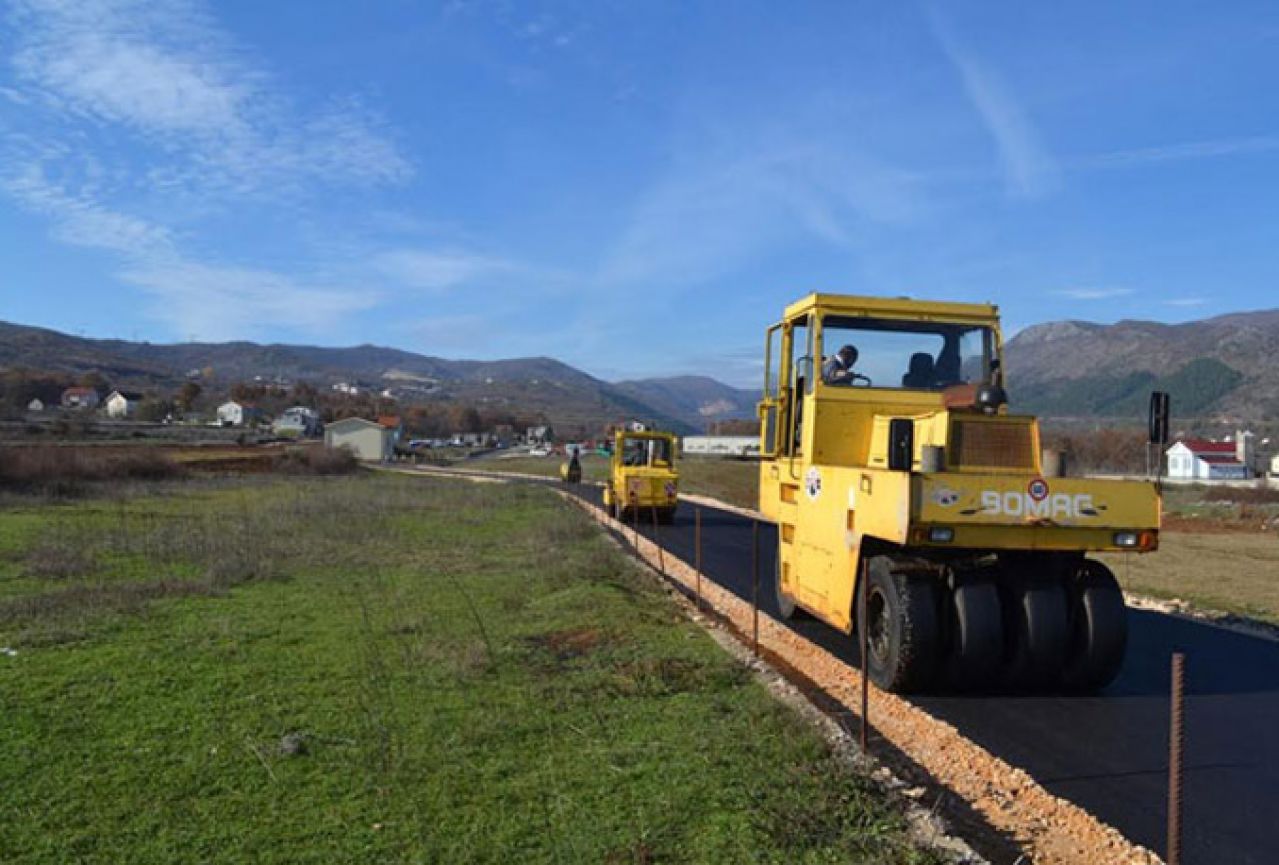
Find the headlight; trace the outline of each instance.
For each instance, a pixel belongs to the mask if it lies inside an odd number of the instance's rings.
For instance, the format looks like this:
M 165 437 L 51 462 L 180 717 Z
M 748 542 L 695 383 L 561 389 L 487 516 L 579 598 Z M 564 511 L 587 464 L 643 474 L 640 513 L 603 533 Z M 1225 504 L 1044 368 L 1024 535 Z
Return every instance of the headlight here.
M 953 541 L 954 537 L 954 529 L 951 527 L 932 527 L 929 532 L 929 541 L 936 543 L 949 543 Z
M 1115 545 L 1122 548 L 1137 548 L 1140 543 L 1140 536 L 1138 532 L 1132 531 L 1121 531 L 1114 534 L 1113 539 Z

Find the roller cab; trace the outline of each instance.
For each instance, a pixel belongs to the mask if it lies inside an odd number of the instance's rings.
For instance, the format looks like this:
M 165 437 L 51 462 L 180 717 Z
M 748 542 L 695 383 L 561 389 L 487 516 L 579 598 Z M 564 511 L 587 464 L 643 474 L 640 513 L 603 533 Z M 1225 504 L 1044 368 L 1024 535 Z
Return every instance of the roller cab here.
M 610 465 L 610 473 L 604 489 L 604 505 L 611 515 L 619 519 L 650 518 L 654 515 L 659 522 L 668 523 L 673 521 L 678 505 L 679 476 L 676 464 L 677 446 L 675 436 L 668 432 L 632 429 L 616 431 Z

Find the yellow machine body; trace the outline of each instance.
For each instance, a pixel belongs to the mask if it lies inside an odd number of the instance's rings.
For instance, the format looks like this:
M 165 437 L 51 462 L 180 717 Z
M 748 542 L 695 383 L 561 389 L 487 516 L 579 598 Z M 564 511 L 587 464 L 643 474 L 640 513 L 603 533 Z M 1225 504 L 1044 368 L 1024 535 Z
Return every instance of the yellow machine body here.
M 608 480 L 603 491 L 605 508 L 617 516 L 631 516 L 637 508 L 645 517 L 653 511 L 661 521 L 669 522 L 673 517 L 678 505 L 679 476 L 676 464 L 677 454 L 677 442 L 675 436 L 669 432 L 620 430 L 615 433 Z
M 1001 405 L 985 411 L 973 405 L 956 406 L 950 390 L 899 388 L 894 380 L 867 387 L 830 385 L 821 380 L 822 357 L 835 349 L 822 339 L 825 325 L 836 321 L 851 329 L 861 320 L 925 329 L 949 324 L 985 339 L 988 373 L 998 379 L 1002 347 L 997 306 L 814 294 L 791 305 L 767 334 L 765 395 L 759 406 L 761 425 L 760 510 L 779 526 L 778 588 L 796 604 L 846 633 L 853 629 L 853 605 L 862 556 L 870 550 L 938 557 L 1006 551 L 1149 551 L 1157 548 L 1161 499 L 1155 482 L 1043 476 L 1038 423 L 1033 417 L 1011 414 Z M 891 432 L 893 420 L 910 422 L 910 466 L 890 469 Z

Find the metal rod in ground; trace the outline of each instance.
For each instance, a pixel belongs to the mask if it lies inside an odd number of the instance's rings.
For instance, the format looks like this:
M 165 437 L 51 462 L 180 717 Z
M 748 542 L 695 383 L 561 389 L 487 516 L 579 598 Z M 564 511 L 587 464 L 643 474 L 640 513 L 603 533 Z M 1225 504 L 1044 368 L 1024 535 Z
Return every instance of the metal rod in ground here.
M 633 538 L 633 545 L 637 552 L 639 549 L 639 508 L 637 498 L 633 492 L 629 499 L 632 522 Z
M 695 561 L 696 583 L 696 596 L 697 608 L 699 611 L 703 608 L 701 584 L 702 572 L 701 519 L 701 509 L 699 507 L 695 509 Z
M 1169 759 L 1167 844 L 1166 865 L 1180 865 L 1182 841 L 1183 771 L 1184 747 L 1184 653 L 1177 652 L 1172 655 L 1171 674 L 1171 697 Z
M 759 520 L 752 520 L 752 599 L 753 621 L 753 652 L 757 658 L 759 654 L 759 610 L 758 606 L 759 584 L 760 577 L 759 572 Z
M 659 537 L 658 526 L 659 520 L 657 507 L 653 505 L 652 512 L 653 543 L 657 546 L 659 562 L 659 572 L 665 577 L 664 558 L 664 552 Z
M 860 641 L 861 691 L 861 706 L 860 743 L 863 753 L 868 753 L 868 734 L 869 730 L 868 707 L 869 685 L 869 628 L 867 578 L 868 574 L 867 563 L 863 560 L 860 566 L 857 588 L 860 610 L 858 625 Z

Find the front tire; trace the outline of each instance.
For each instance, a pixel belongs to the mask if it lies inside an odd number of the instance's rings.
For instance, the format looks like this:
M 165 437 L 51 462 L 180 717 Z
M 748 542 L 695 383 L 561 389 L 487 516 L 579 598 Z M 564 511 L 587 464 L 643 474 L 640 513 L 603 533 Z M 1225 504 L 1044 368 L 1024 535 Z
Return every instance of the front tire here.
M 1066 659 L 1069 637 L 1066 596 L 1062 586 L 1055 581 L 1027 584 L 1019 584 L 1009 587 L 1004 610 L 1009 639 L 1007 663 L 1007 683 L 1014 688 L 1044 689 L 1053 687 L 1059 682 Z
M 950 617 L 950 644 L 945 664 L 947 682 L 951 687 L 961 690 L 979 690 L 997 683 L 1001 671 L 1004 642 L 1004 626 L 998 590 L 992 581 L 981 579 L 975 579 L 955 585 L 951 594 Z
M 935 677 L 939 642 L 936 579 L 932 574 L 913 574 L 897 568 L 893 559 L 887 556 L 877 556 L 869 560 L 867 577 L 858 591 L 868 593 L 865 605 L 858 600 L 857 616 L 859 632 L 866 633 L 869 651 L 862 661 L 863 672 L 881 689 L 901 694 L 926 689 Z
M 1121 669 L 1126 651 L 1127 637 L 1127 613 L 1121 590 L 1110 569 L 1100 562 L 1085 559 L 1067 586 L 1070 617 L 1068 658 L 1062 678 L 1064 687 L 1075 691 L 1088 692 L 1099 690 L 1112 682 Z

